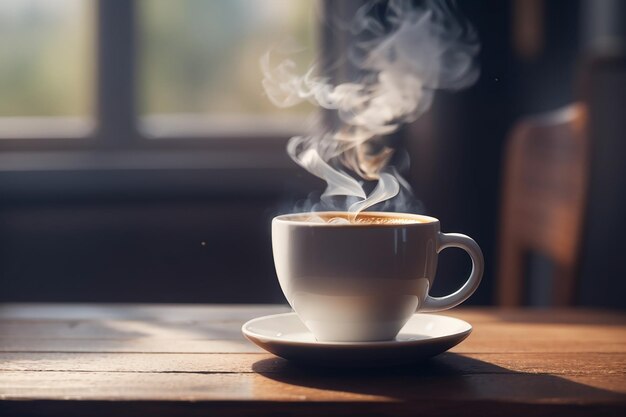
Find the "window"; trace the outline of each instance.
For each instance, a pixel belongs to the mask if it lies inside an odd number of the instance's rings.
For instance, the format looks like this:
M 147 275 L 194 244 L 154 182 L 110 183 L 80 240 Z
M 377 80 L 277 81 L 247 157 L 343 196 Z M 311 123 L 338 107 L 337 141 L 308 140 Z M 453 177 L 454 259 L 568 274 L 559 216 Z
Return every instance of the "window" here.
M 173 2 L 169 0 L 144 0 L 139 3 L 139 75 L 142 114 L 175 114 L 186 113 L 209 114 L 284 114 L 285 110 L 276 109 L 262 95 L 259 59 L 271 46 L 288 37 L 295 37 L 297 43 L 307 48 L 298 58 L 309 61 L 313 60 L 314 39 L 310 24 L 312 8 L 311 1 L 275 0 L 238 0 L 220 1 L 186 0 Z
M 87 121 L 93 115 L 94 101 L 94 48 L 93 19 L 94 5 L 93 1 L 75 0 L 3 0 L 0 4 L 0 134 L 24 134 L 24 126 L 32 131 L 47 117 L 56 117 L 46 123 L 68 130 L 79 126 L 86 127 Z M 84 135 L 86 129 L 79 129 Z M 29 117 L 30 123 L 23 119 Z
M 91 1 L 73 0 L 3 0 L 0 5 L 0 83 L 2 87 L 0 97 L 0 116 L 86 116 L 92 113 L 93 52 L 93 32 L 92 5 Z
M 305 113 L 312 111 L 306 105 L 289 110 L 275 108 L 263 95 L 258 59 L 272 46 L 292 37 L 304 49 L 297 57 L 308 65 L 314 59 L 313 0 L 240 0 L 220 1 L 186 0 L 173 2 L 168 0 L 142 0 L 139 4 L 140 39 L 138 43 L 139 105 L 145 133 L 150 137 L 176 136 L 176 130 L 202 137 L 208 131 L 224 134 L 257 130 L 274 131 L 278 134 L 285 130 L 295 132 Z
M 305 50 L 298 57 L 308 64 L 315 56 L 315 0 L 140 0 L 115 2 L 103 0 L 4 0 L 0 5 L 0 136 L 3 149 L 21 148 L 24 137 L 33 139 L 29 148 L 79 146 L 85 149 L 128 147 L 150 148 L 149 138 L 189 139 L 197 145 L 197 139 L 220 139 L 231 136 L 286 137 L 295 132 L 308 108 L 304 106 L 290 111 L 275 109 L 263 94 L 258 59 L 271 45 L 292 36 Z M 69 137 L 87 139 L 78 146 L 75 141 L 55 141 Z M 91 128 L 87 129 L 86 120 L 92 120 Z M 175 146 L 184 147 L 182 139 Z

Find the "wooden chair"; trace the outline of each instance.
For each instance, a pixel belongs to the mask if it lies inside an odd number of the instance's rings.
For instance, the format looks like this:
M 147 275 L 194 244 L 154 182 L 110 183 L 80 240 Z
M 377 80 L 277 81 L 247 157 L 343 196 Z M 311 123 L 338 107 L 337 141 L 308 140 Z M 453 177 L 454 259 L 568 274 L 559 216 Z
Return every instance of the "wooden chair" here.
M 550 296 L 552 305 L 573 305 L 576 292 L 576 279 L 586 194 L 588 170 L 587 111 L 583 104 L 574 104 L 559 111 L 521 121 L 514 129 L 508 141 L 504 160 L 500 239 L 500 254 L 497 287 L 497 302 L 504 306 L 516 306 L 525 304 L 527 289 L 527 262 L 529 254 L 539 254 L 550 260 L 553 268 Z

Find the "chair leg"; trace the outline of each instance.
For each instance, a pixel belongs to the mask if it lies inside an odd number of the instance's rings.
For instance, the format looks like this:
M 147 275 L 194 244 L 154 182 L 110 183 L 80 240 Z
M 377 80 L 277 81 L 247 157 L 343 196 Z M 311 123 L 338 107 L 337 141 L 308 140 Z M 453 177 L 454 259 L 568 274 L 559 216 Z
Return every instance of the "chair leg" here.
M 523 251 L 516 248 L 516 245 L 512 244 L 502 248 L 498 273 L 498 287 L 497 299 L 500 306 L 514 307 L 523 305 L 524 300 L 524 286 L 525 268 L 523 256 Z M 506 239 L 501 241 L 507 242 Z

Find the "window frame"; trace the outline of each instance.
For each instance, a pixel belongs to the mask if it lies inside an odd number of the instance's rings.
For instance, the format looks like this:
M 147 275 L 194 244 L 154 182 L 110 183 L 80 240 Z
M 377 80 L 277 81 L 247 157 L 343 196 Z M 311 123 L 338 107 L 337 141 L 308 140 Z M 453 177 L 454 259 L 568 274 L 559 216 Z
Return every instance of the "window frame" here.
M 285 147 L 289 137 L 303 132 L 291 128 L 243 130 L 207 129 L 187 130 L 172 128 L 177 133 L 154 139 L 141 127 L 142 120 L 137 107 L 137 0 L 115 1 L 95 0 L 94 21 L 96 27 L 94 109 L 90 125 L 81 131 L 65 132 L 47 128 L 46 122 L 62 118 L 12 118 L 18 129 L 21 122 L 26 130 L 35 122 L 41 123 L 46 136 L 27 135 L 0 138 L 0 194 L 10 200 L 12 196 L 20 198 L 29 192 L 47 195 L 51 193 L 61 194 L 68 187 L 69 173 L 81 173 L 83 180 L 74 182 L 72 190 L 88 192 L 94 182 L 89 179 L 96 174 L 106 177 L 109 191 L 123 188 L 125 180 L 118 173 L 123 170 L 129 178 L 144 176 L 147 171 L 154 172 L 158 177 L 173 171 L 185 171 L 184 178 L 191 183 L 198 184 L 198 189 L 208 191 L 226 186 L 231 190 L 244 192 L 251 189 L 274 191 L 281 187 L 279 179 L 286 176 L 301 176 L 301 169 L 287 157 Z M 333 44 L 321 24 L 318 31 L 318 49 Z M 318 0 L 323 14 L 338 8 L 329 0 Z M 203 179 L 210 173 L 222 176 L 219 184 Z M 316 181 L 303 180 L 309 186 Z M 198 115 L 198 120 L 204 119 L 204 115 Z M 165 183 L 161 188 L 167 193 Z
M 13 136 L 3 135 L 0 129 L 0 151 L 13 151 L 112 150 L 139 150 L 188 149 L 201 150 L 263 148 L 283 149 L 288 139 L 299 132 L 300 123 L 288 123 L 286 127 L 272 126 L 267 123 L 259 129 L 236 129 L 228 130 L 223 128 L 212 129 L 207 121 L 211 119 L 211 115 L 166 115 L 166 120 L 179 116 L 196 126 L 205 126 L 201 129 L 181 129 L 181 123 L 167 124 L 167 130 L 175 133 L 160 135 L 156 138 L 148 131 L 142 128 L 144 118 L 138 113 L 137 62 L 137 0 L 118 2 L 96 0 L 95 15 L 94 19 L 96 28 L 95 45 L 95 60 L 94 113 L 89 119 L 58 117 L 0 117 L 0 128 L 3 121 L 9 121 L 20 130 L 30 131 L 32 123 L 39 124 L 49 133 L 44 134 L 18 133 Z M 80 119 L 84 127 L 73 132 L 69 129 L 54 129 L 55 121 Z M 159 115 L 147 117 L 156 119 Z

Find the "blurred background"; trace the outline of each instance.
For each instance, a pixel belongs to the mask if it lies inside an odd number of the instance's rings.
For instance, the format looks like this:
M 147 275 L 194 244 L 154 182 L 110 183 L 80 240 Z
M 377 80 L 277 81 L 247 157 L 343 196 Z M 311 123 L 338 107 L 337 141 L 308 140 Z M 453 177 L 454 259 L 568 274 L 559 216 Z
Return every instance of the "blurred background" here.
M 289 160 L 284 149 L 289 136 L 302 133 L 310 107 L 276 109 L 263 94 L 258 60 L 267 49 L 290 36 L 307 48 L 296 56 L 303 65 L 321 56 L 329 62 L 345 52 L 345 36 L 328 29 L 327 19 L 350 19 L 360 1 L 270 0 L 0 0 L 0 301 L 205 302 L 285 302 L 272 269 L 270 219 L 324 185 Z M 575 305 L 626 308 L 625 242 L 620 235 L 626 231 L 626 19 L 626 2 L 615 0 L 463 0 L 458 5 L 478 31 L 482 46 L 480 55 L 481 77 L 472 88 L 455 94 L 438 94 L 431 111 L 396 135 L 396 144 L 408 150 L 412 161 L 407 176 L 427 214 L 440 218 L 443 230 L 465 233 L 475 238 L 484 250 L 487 268 L 483 283 L 468 304 L 535 305 Z M 463 283 L 471 266 L 462 251 L 442 252 L 434 295 L 448 293 Z

